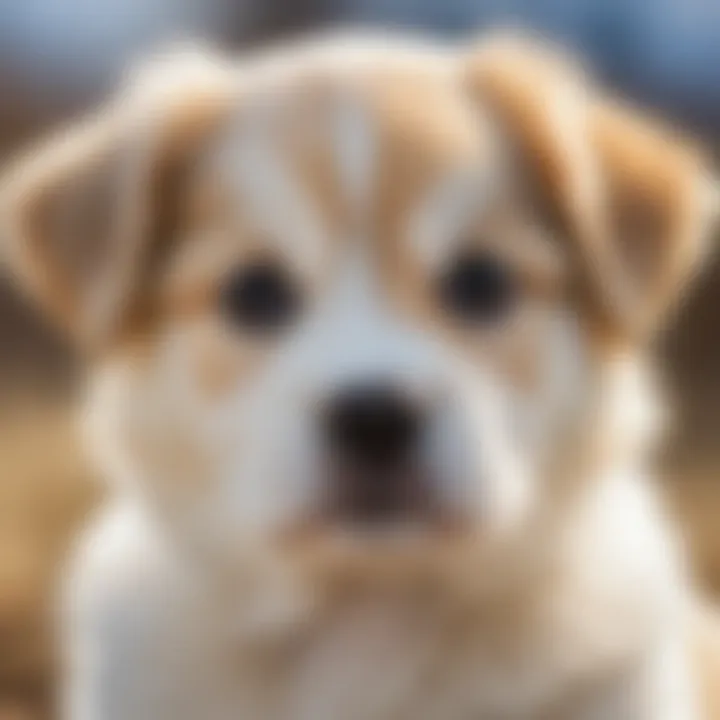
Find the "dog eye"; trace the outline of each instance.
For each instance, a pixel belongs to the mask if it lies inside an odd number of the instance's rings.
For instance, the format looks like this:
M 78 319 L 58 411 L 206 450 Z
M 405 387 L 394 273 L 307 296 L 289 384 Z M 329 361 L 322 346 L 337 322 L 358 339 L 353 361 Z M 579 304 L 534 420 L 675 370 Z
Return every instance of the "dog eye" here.
M 288 325 L 293 320 L 300 308 L 300 297 L 299 290 L 282 267 L 270 261 L 262 261 L 237 270 L 226 282 L 221 293 L 221 305 L 224 312 L 236 324 L 254 332 L 270 332 L 277 331 Z
M 496 320 L 510 308 L 514 295 L 514 284 L 509 270 L 498 259 L 487 253 L 464 252 L 451 263 L 440 279 L 440 294 L 442 303 L 447 310 L 465 322 L 479 322 Z

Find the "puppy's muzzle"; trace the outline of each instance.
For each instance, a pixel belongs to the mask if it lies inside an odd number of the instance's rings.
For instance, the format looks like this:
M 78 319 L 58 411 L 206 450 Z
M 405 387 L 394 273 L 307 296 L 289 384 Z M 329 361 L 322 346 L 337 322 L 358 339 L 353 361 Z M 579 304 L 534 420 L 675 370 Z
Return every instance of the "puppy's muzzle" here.
M 424 433 L 426 413 L 421 404 L 400 388 L 391 383 L 356 384 L 342 389 L 334 394 L 324 409 L 323 429 L 334 469 L 331 491 L 334 495 L 336 509 L 353 520 L 388 520 L 400 515 L 413 514 L 422 494 L 421 474 L 417 467 L 418 452 Z

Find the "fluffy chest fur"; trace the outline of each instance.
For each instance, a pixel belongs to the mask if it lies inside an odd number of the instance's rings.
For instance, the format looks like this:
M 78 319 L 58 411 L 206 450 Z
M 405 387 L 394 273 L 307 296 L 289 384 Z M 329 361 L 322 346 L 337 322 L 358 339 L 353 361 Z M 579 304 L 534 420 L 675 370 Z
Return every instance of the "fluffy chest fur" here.
M 498 564 L 478 564 L 476 572 L 492 574 L 492 579 L 459 575 L 440 589 L 431 578 L 381 591 L 351 577 L 322 597 L 314 586 L 275 572 L 265 556 L 248 561 L 243 574 L 208 583 L 206 571 L 177 556 L 131 506 L 107 515 L 89 535 L 72 588 L 79 630 L 90 624 L 103 640 L 124 647 L 123 698 L 109 717 L 122 717 L 131 710 L 135 718 L 252 717 L 285 720 L 300 718 L 438 718 L 574 718 L 578 707 L 615 707 L 624 714 L 647 702 L 652 691 L 635 683 L 664 652 L 677 653 L 671 685 L 679 685 L 683 703 L 690 702 L 682 656 L 686 630 L 685 599 L 662 521 L 637 477 L 609 478 L 606 489 L 593 495 L 574 523 L 543 546 L 536 542 Z

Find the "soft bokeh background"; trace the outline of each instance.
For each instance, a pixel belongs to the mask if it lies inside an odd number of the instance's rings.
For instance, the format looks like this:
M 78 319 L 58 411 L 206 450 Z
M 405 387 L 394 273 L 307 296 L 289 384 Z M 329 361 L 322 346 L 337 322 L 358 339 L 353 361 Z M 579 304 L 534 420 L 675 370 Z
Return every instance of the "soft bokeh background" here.
M 337 24 L 392 27 L 419 27 L 444 36 L 467 36 L 488 26 L 519 24 L 539 29 L 588 55 L 608 83 L 658 109 L 705 137 L 712 146 L 720 146 L 720 2 L 713 0 L 11 0 L 0 0 L 0 161 L 52 123 L 71 117 L 105 95 L 118 80 L 126 61 L 178 38 L 204 37 L 230 49 L 308 29 Z M 68 347 L 16 298 L 6 280 L 0 276 L 0 720 L 50 717 L 53 666 L 50 637 L 54 585 L 73 533 L 101 494 L 79 449 L 73 421 L 80 371 Z M 661 480 L 691 546 L 700 581 L 710 589 L 720 589 L 720 435 L 720 261 L 709 267 L 679 316 L 658 343 L 657 354 L 677 414 L 676 432 L 658 455 Z

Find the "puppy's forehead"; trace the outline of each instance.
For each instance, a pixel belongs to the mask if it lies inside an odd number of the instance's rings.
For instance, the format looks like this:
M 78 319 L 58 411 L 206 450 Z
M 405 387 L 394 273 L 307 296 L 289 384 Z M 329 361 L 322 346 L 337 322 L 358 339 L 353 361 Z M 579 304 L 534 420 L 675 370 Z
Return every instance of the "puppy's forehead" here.
M 487 182 L 497 167 L 497 140 L 490 122 L 464 92 L 454 65 L 447 57 L 431 53 L 398 51 L 362 55 L 362 62 L 328 53 L 294 65 L 245 68 L 239 101 L 214 148 L 213 165 L 222 172 L 222 184 L 229 185 L 236 210 L 279 222 L 284 214 L 288 232 L 303 234 L 319 243 L 322 237 L 395 235 L 417 207 L 441 196 L 444 188 L 465 182 Z

